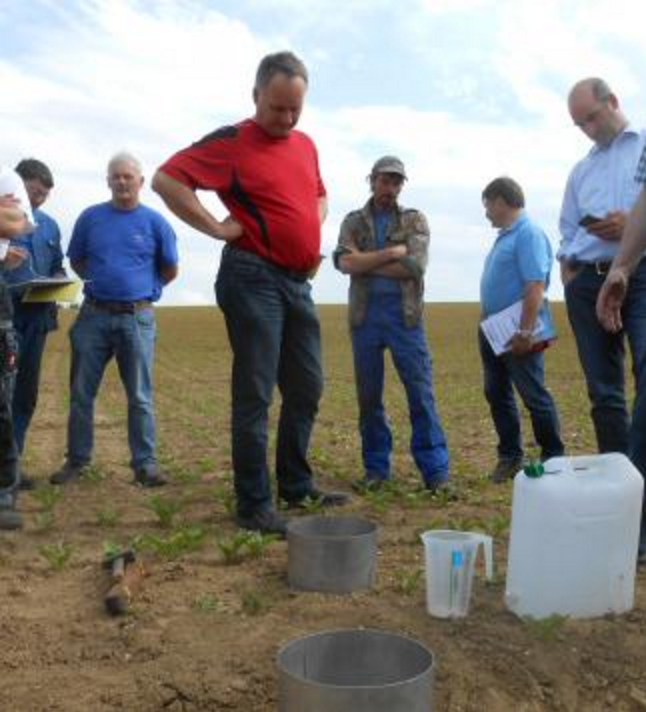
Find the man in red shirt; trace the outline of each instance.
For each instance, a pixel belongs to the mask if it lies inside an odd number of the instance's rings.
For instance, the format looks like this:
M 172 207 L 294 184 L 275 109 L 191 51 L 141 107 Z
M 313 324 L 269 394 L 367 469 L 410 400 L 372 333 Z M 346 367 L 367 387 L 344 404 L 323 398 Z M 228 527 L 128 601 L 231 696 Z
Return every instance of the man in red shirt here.
M 276 383 L 282 397 L 277 443 L 276 468 L 279 498 L 296 507 L 310 498 L 324 505 L 343 504 L 346 495 L 321 492 L 313 483 L 307 452 L 323 384 L 320 351 L 320 331 L 308 281 L 320 262 L 320 226 L 327 213 L 326 191 L 320 176 L 316 148 L 310 137 L 296 130 L 309 81 L 305 65 L 289 51 L 266 56 L 259 65 L 253 95 L 256 110 L 253 118 L 217 130 L 171 157 L 157 172 L 152 185 L 173 212 L 191 226 L 213 238 L 226 241 L 216 284 L 217 301 L 224 314 L 233 355 L 232 390 L 232 450 L 237 501 L 237 521 L 240 527 L 284 535 L 286 523 L 273 509 L 266 454 L 268 411 Z M 215 191 L 230 214 L 223 220 L 216 219 L 194 194 L 197 189 Z

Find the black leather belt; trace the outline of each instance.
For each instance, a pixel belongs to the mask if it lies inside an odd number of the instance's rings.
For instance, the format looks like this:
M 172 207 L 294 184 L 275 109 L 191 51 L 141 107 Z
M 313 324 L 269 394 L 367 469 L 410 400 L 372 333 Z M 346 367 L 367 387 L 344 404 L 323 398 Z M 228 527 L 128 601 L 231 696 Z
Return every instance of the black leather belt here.
M 581 262 L 576 260 L 572 260 L 567 262 L 568 267 L 574 271 L 587 270 L 593 271 L 600 276 L 605 276 L 609 271 L 612 265 L 612 261 Z
M 152 302 L 149 300 L 142 300 L 129 302 L 109 301 L 99 300 L 92 297 L 86 297 L 84 303 L 89 305 L 98 310 L 107 312 L 113 314 L 133 314 L 138 311 L 152 307 Z

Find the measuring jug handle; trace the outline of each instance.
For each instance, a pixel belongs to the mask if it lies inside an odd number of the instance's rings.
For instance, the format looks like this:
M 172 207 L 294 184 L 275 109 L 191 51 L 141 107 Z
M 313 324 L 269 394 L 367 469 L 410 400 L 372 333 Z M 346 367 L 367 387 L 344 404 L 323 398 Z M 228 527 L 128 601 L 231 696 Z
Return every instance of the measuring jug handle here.
M 485 571 L 487 580 L 493 580 L 493 540 L 491 536 L 482 534 L 475 534 L 478 540 L 478 543 L 482 543 L 484 551 L 485 561 Z

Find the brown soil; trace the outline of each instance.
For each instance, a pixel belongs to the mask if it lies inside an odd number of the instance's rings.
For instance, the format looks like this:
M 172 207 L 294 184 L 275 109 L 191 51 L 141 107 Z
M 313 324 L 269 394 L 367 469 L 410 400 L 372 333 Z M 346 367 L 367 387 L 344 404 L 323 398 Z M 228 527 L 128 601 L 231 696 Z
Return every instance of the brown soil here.
M 401 391 L 390 373 L 388 400 L 396 431 L 395 472 L 400 489 L 385 499 L 355 497 L 348 510 L 379 522 L 380 537 L 377 584 L 371 591 L 344 596 L 289 591 L 286 579 L 286 543 L 272 543 L 261 557 L 226 566 L 215 540 L 236 533 L 229 514 L 228 385 L 229 354 L 220 318 L 215 310 L 160 310 L 160 338 L 157 363 L 157 394 L 161 461 L 174 480 L 161 496 L 184 504 L 172 529 L 164 529 L 147 503 L 153 494 L 130 484 L 123 395 L 113 368 L 109 372 L 96 407 L 96 468 L 87 479 L 63 488 L 62 497 L 47 514 L 46 494 L 27 493 L 20 499 L 26 522 L 24 532 L 0 534 L 0 705 L 3 712 L 141 710 L 270 712 L 277 706 L 276 650 L 300 635 L 333 628 L 365 626 L 404 633 L 426 644 L 436 655 L 435 710 L 455 712 L 646 711 L 646 576 L 638 573 L 635 610 L 623 616 L 529 624 L 506 611 L 503 598 L 511 487 L 489 485 L 483 475 L 493 463 L 494 440 L 480 390 L 476 355 L 472 343 L 475 313 L 471 307 L 433 307 L 429 310 L 438 400 L 452 447 L 453 472 L 460 499 L 454 502 L 431 500 L 416 493 L 418 478 L 405 451 L 408 433 Z M 498 578 L 490 586 L 476 580 L 469 617 L 459 620 L 434 620 L 425 611 L 420 531 L 441 526 L 488 531 L 494 534 Z M 327 389 L 311 453 L 324 486 L 347 489 L 360 472 L 351 363 L 342 310 L 323 309 Z M 25 468 L 42 484 L 63 459 L 67 405 L 67 328 L 71 315 L 65 314 L 61 331 L 49 341 L 41 401 L 31 433 Z M 562 342 L 550 357 L 550 383 L 558 399 L 570 451 L 590 451 L 592 443 L 583 388 L 566 327 L 561 323 Z M 103 607 L 108 578 L 101 565 L 106 543 L 127 545 L 137 538 L 149 573 L 127 616 L 110 618 Z M 206 533 L 201 548 L 175 557 L 147 552 L 143 535 L 166 539 L 183 524 Z M 69 560 L 55 570 L 56 544 L 69 547 Z

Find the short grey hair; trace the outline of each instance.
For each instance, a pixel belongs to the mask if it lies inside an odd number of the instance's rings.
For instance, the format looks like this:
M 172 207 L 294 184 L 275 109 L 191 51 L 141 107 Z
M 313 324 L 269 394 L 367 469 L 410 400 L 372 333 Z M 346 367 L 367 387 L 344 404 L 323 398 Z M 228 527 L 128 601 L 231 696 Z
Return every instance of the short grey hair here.
M 265 88 L 276 74 L 285 74 L 289 79 L 299 77 L 303 79 L 306 85 L 308 82 L 308 71 L 303 61 L 290 51 L 282 51 L 277 53 L 266 55 L 261 61 L 257 70 L 254 88 L 257 90 Z
M 118 163 L 130 163 L 136 168 L 139 174 L 142 174 L 142 166 L 139 160 L 134 155 L 127 151 L 120 151 L 113 155 L 109 161 L 107 167 L 108 176 L 109 175 L 113 166 Z

